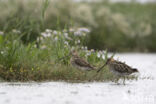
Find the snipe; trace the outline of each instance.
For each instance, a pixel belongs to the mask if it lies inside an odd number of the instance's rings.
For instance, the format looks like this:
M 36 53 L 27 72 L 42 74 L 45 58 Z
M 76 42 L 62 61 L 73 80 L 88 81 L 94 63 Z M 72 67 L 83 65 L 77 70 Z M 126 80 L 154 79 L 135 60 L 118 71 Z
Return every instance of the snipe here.
M 85 60 L 83 58 L 79 57 L 76 51 L 74 49 L 72 52 L 71 50 L 71 54 L 70 52 L 71 56 L 72 56 L 70 61 L 72 65 L 73 66 L 78 69 L 86 71 L 94 70 L 96 68 L 94 67 Z
M 86 71 L 94 70 L 96 68 L 90 64 L 88 63 L 90 62 L 88 62 L 84 59 L 80 57 L 78 56 L 80 55 L 78 55 L 76 50 L 72 50 L 69 54 L 69 55 L 66 56 L 59 59 L 60 60 L 61 60 L 67 57 L 71 56 L 70 62 L 72 66 L 76 68 L 77 69 L 81 70 Z
M 97 72 L 100 72 L 104 66 L 105 67 L 107 64 L 109 69 L 114 75 L 118 76 L 117 81 L 118 81 L 120 77 L 123 77 L 123 79 L 124 77 L 123 84 L 125 84 L 125 78 L 129 75 L 133 73 L 137 72 L 139 71 L 135 68 L 133 68 L 122 62 L 115 60 L 112 58 L 108 58 L 105 64 L 100 68 L 99 68 Z

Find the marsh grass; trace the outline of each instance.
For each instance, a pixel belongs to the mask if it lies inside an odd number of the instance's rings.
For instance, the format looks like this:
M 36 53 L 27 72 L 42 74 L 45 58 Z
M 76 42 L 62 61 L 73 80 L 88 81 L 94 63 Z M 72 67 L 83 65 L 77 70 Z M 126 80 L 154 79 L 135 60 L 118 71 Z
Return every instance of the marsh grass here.
M 78 70 L 74 68 L 70 65 L 70 57 L 64 59 L 60 61 L 57 60 L 69 54 L 71 49 L 75 49 L 78 50 L 79 55 L 98 68 L 99 67 L 104 64 L 108 56 L 106 50 L 100 50 L 102 51 L 95 50 L 91 50 L 87 49 L 84 45 L 89 36 L 88 37 L 89 31 L 85 28 L 77 28 L 73 27 L 71 28 L 63 25 L 63 29 L 61 29 L 62 21 L 56 20 L 55 21 L 57 30 L 46 29 L 47 26 L 45 20 L 46 15 L 46 11 L 49 6 L 49 0 L 45 0 L 41 6 L 42 8 L 40 12 L 40 16 L 35 18 L 35 19 L 30 16 L 26 17 L 23 16 L 22 13 L 29 13 L 22 7 L 16 9 L 19 10 L 7 17 L 5 21 L 7 21 L 4 26 L 3 30 L 5 35 L 0 35 L 0 80 L 11 81 L 35 81 L 60 80 L 72 82 L 107 81 L 115 79 L 111 73 L 109 72 L 108 68 L 103 69 L 98 75 L 96 70 L 90 71 L 86 71 L 88 72 Z M 134 77 L 130 77 L 130 79 L 134 79 Z M 70 32 L 70 29 L 75 30 Z M 0 23 L 1 26 L 4 23 Z M 22 3 L 24 2 L 19 2 Z M 31 9 L 33 8 L 28 8 Z
M 63 62 L 56 62 L 54 59 L 55 55 L 51 54 L 53 50 L 48 50 L 50 51 L 45 50 L 41 50 L 37 48 L 33 47 L 33 44 L 25 45 L 20 44 L 16 41 L 11 44 L 7 45 L 8 49 L 8 51 L 2 54 L 0 54 L 0 78 L 6 81 L 43 81 L 52 80 L 56 81 L 61 80 L 69 82 L 81 82 L 100 81 L 109 81 L 115 79 L 112 74 L 111 74 L 107 68 L 103 69 L 98 75 L 96 71 L 97 70 L 89 71 L 81 71 L 74 68 L 67 62 L 61 61 Z M 97 65 L 103 64 L 104 61 L 100 60 L 101 61 L 97 61 L 96 64 Z M 70 60 L 66 59 L 64 60 L 68 61 Z M 6 47 L 5 45 L 2 49 L 5 47 Z M 96 56 L 91 56 L 94 57 Z
M 51 38 L 47 39 L 45 44 L 47 44 L 48 49 L 43 49 L 35 47 L 36 43 L 31 43 L 27 44 L 27 45 L 23 44 L 21 40 L 16 37 L 15 33 L 12 38 L 12 34 L 7 34 L 3 39 L 3 40 L 0 45 L 0 78 L 6 81 L 40 81 L 55 80 L 53 81 L 61 80 L 69 82 L 80 82 L 101 81 L 109 81 L 115 79 L 112 74 L 111 74 L 107 68 L 104 68 L 101 72 L 97 74 L 97 70 L 89 71 L 81 71 L 72 67 L 69 62 L 70 58 L 66 58 L 60 61 L 58 61 L 59 58 L 69 54 L 69 50 L 71 46 L 66 46 L 66 48 L 61 48 L 65 45 L 59 41 L 55 42 L 57 43 L 49 44 L 48 39 L 51 43 L 53 41 Z M 81 50 L 79 52 L 81 57 L 85 57 L 88 61 L 98 68 L 103 64 L 104 64 L 106 60 L 97 57 L 98 51 L 93 52 L 90 56 L 85 56 L 85 52 L 87 51 Z M 107 53 L 103 54 L 106 58 L 107 56 L 108 58 Z M 89 51 L 88 49 L 87 52 Z M 133 79 L 135 78 L 130 78 Z
M 87 72 L 78 70 L 74 68 L 71 66 L 66 66 L 58 65 L 57 68 L 55 64 L 55 66 L 51 65 L 50 68 L 40 69 L 29 69 L 25 70 L 21 68 L 20 68 L 19 72 L 16 67 L 16 69 L 9 69 L 13 71 L 8 71 L 4 72 L 4 69 L 1 69 L 1 79 L 5 81 L 23 81 L 21 82 L 30 81 L 63 81 L 75 83 L 82 82 L 92 82 L 96 81 L 101 82 L 110 81 L 114 81 L 116 78 L 107 68 L 99 73 L 96 72 L 96 69 L 95 71 L 91 71 Z M 126 80 L 130 80 L 137 79 L 137 77 L 135 76 L 131 76 Z

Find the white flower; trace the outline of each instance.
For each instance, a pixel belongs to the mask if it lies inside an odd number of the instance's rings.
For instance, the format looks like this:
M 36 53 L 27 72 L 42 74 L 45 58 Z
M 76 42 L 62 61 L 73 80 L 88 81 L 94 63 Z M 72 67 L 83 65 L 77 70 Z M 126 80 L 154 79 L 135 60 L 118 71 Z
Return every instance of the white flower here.
M 35 43 L 34 48 L 37 48 L 37 45 Z
M 101 55 L 98 51 L 97 56 L 99 59 L 101 56 Z
M 77 36 L 81 36 L 83 34 L 79 31 L 77 31 L 73 33 L 75 34 L 73 35 Z
M 70 40 L 74 40 L 70 37 L 66 37 L 66 39 Z
M 1 54 L 4 54 L 4 51 L 1 51 Z
M 72 46 L 71 49 L 71 51 L 75 50 L 75 47 Z
M 41 36 L 45 37 L 47 35 L 45 34 L 47 33 L 43 32 L 42 31 Z
M 84 46 L 82 46 L 81 49 L 84 50 Z
M 77 31 L 74 32 L 74 35 L 77 36 L 83 36 L 81 35 L 85 36 L 87 32 L 88 33 L 91 31 L 89 29 L 85 28 L 78 28 Z
M 43 39 L 43 37 L 40 37 L 41 42 Z
M 68 38 L 68 33 L 64 33 L 65 38 Z
M 55 37 L 54 40 L 57 41 L 58 39 L 58 37 Z
M 105 59 L 105 55 L 103 53 L 102 57 L 103 61 Z
M 91 48 L 91 52 L 94 52 L 96 50 L 92 49 Z
M 65 45 L 69 45 L 69 44 L 66 40 L 64 43 Z
M 4 35 L 4 32 L 0 31 L 0 35 Z
M 76 43 L 74 44 L 79 44 L 80 42 L 80 40 L 78 40 L 74 42 Z
M 79 45 L 80 41 L 80 40 L 78 40 L 77 42 Z
M 74 32 L 75 31 L 72 27 L 71 29 L 70 27 L 69 32 Z
M 11 31 L 14 33 L 20 34 L 22 32 L 20 30 L 14 29 Z
M 49 33 L 48 32 L 47 37 L 50 37 L 51 35 L 51 33 Z
M 86 45 L 84 48 L 86 51 L 88 49 Z
M 38 38 L 37 36 L 37 42 L 41 41 L 40 40 L 39 36 Z
M 42 35 L 42 36 L 46 38 L 46 37 L 50 37 L 51 35 L 51 33 L 48 33 L 44 32 L 40 34 Z
M 91 51 L 87 51 L 86 56 L 90 56 L 91 55 Z
M 54 35 L 57 35 L 58 33 L 55 29 L 53 32 Z
M 52 33 L 52 30 L 50 29 L 46 29 L 45 32 L 50 33 Z
M 44 40 L 43 39 L 43 37 L 37 37 L 37 42 Z
M 79 28 L 78 31 L 83 32 L 89 33 L 91 31 L 87 28 Z

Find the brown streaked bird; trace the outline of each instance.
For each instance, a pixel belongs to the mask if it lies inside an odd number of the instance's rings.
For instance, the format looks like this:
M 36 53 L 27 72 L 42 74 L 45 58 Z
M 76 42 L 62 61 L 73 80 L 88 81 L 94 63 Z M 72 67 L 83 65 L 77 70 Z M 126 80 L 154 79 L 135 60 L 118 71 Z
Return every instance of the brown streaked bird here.
M 82 58 L 80 58 L 75 50 L 73 50 L 73 52 L 72 50 L 70 54 L 72 55 L 72 56 L 70 60 L 70 61 L 72 65 L 73 66 L 78 69 L 85 71 L 95 70 L 95 67 L 94 67 L 85 60 Z
M 135 68 L 132 68 L 126 64 L 122 62 L 115 60 L 112 58 L 108 58 L 105 64 L 100 68 L 99 69 L 97 72 L 100 72 L 104 66 L 108 65 L 109 70 L 115 75 L 118 76 L 117 81 L 119 80 L 119 77 L 123 77 L 124 78 L 123 83 L 124 85 L 125 83 L 125 77 L 133 73 L 134 73 L 139 71 Z

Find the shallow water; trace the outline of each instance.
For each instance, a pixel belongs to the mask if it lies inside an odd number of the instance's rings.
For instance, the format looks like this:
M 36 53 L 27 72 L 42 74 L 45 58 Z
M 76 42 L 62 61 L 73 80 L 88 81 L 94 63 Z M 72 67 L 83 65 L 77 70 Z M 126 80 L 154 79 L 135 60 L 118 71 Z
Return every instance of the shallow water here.
M 139 79 L 136 81 L 137 80 L 131 81 L 126 81 L 126 85 L 125 86 L 121 84 L 117 85 L 112 82 L 108 82 L 102 83 L 103 82 L 83 83 L 75 83 L 55 82 L 51 82 L 37 83 L 33 82 L 27 83 L 11 83 L 1 82 L 0 85 L 0 104 L 105 104 L 103 103 L 110 104 L 156 104 L 156 54 L 117 54 L 115 59 L 119 58 L 119 60 L 124 61 L 129 65 L 136 68 L 140 71 Z

